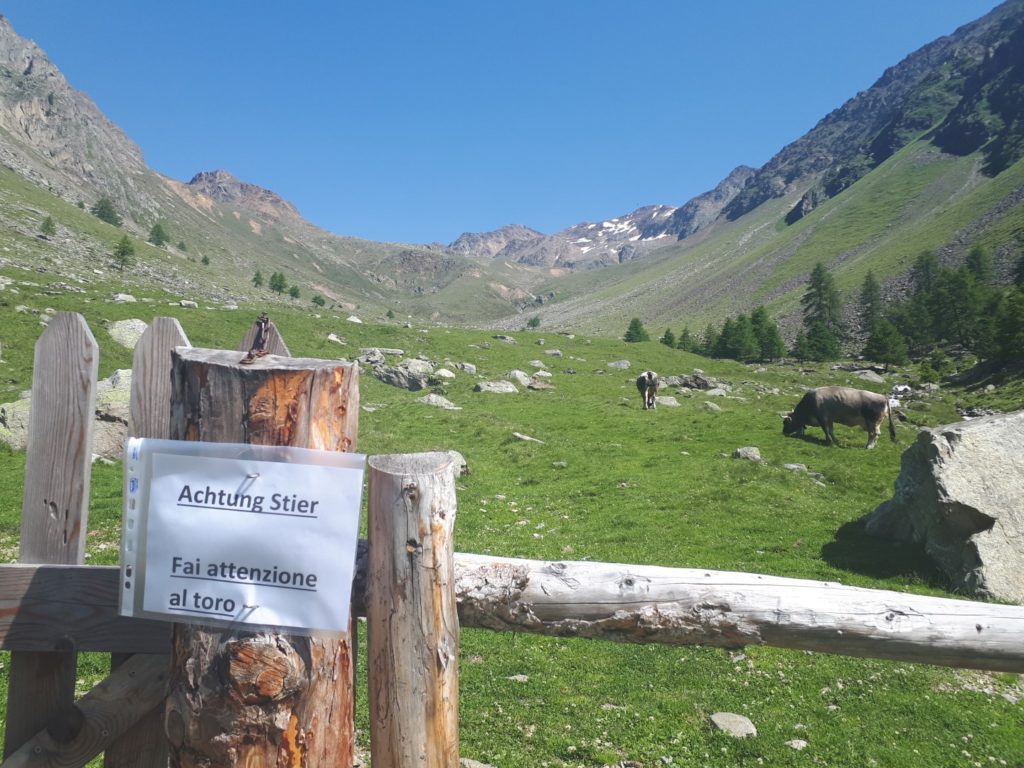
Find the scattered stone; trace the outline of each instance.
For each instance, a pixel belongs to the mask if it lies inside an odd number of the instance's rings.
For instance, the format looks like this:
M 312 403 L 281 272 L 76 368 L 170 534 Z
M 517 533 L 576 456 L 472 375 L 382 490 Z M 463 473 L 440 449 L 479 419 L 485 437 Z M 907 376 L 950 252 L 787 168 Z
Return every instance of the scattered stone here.
M 808 741 L 801 739 L 795 739 L 784 742 L 785 744 L 795 750 L 800 751 L 804 750 L 808 745 Z
M 460 758 L 460 768 L 493 768 L 491 765 L 467 758 Z
M 969 594 L 1024 604 L 1024 549 L 1019 545 L 1024 538 L 1024 410 L 923 430 L 914 444 L 903 453 L 893 496 L 864 518 L 866 532 L 874 535 L 923 544 L 927 553 L 952 578 L 955 588 Z
M 808 469 L 806 465 L 797 463 L 788 463 L 783 465 L 783 468 L 790 471 L 806 473 Z
M 706 389 L 705 396 L 716 397 L 724 397 L 728 395 L 728 391 L 725 387 L 717 386 L 707 390 Z
M 129 319 L 111 322 L 108 328 L 108 332 L 115 342 L 128 349 L 134 349 L 138 341 L 144 333 L 148 326 L 146 322 L 140 319 Z
M 491 338 L 501 341 L 510 344 L 514 345 L 518 343 L 515 338 L 505 335 L 496 335 Z
M 442 396 L 435 393 L 429 393 L 422 397 L 418 398 L 418 401 L 433 406 L 442 408 L 448 410 L 461 410 L 462 408 L 454 404 Z
M 467 362 L 457 363 L 455 367 L 470 375 L 476 375 L 477 369 L 475 365 Z
M 378 352 L 382 355 L 387 356 L 391 356 L 402 357 L 405 353 L 402 349 L 388 348 L 371 347 L 369 348 L 360 348 L 361 354 L 367 354 L 374 351 Z
M 764 463 L 764 462 L 757 447 L 748 446 L 735 449 L 732 455 L 732 458 L 737 459 L 743 459 L 752 461 L 756 463 Z
M 347 345 L 347 342 L 333 333 L 327 335 L 327 340 L 331 342 L 336 343 L 340 345 Z
M 555 357 L 559 357 L 559 358 L 563 357 L 563 353 L 557 349 L 553 349 L 551 350 L 546 350 L 544 355 Z
M 445 368 L 440 368 L 435 371 L 433 375 L 439 379 L 450 380 L 455 379 L 456 375 L 451 371 Z
M 363 321 L 355 315 L 351 315 L 346 318 L 348 322 L 359 324 L 363 324 Z
M 222 309 L 230 311 L 237 310 L 240 308 L 237 304 L 226 304 L 222 306 Z
M 552 461 L 552 467 L 558 469 L 564 469 L 568 467 L 568 463 L 565 461 Z
M 546 369 L 547 367 L 545 363 L 537 359 L 529 361 L 529 365 L 535 368 L 542 369 Z
M 357 362 L 363 365 L 375 366 L 385 364 L 385 358 L 383 354 L 379 349 L 374 348 L 365 351 L 357 358 Z
M 885 378 L 869 368 L 868 370 L 862 370 L 854 371 L 854 375 L 862 380 L 873 383 L 880 384 L 885 382 Z
M 523 683 L 528 682 L 529 678 L 526 674 L 517 674 L 510 676 L 506 678 L 511 681 Z
M 731 736 L 738 738 L 757 737 L 757 730 L 753 723 L 746 717 L 738 714 L 725 712 L 719 712 L 711 715 L 710 719 L 713 725 L 719 730 L 726 733 Z
M 113 303 L 119 304 L 126 303 L 134 303 L 138 300 L 133 295 L 125 293 L 116 293 L 112 298 Z
M 655 398 L 656 405 L 671 407 L 679 407 L 680 404 L 677 398 L 673 396 L 664 395 L 660 395 Z
M 432 365 L 428 362 L 423 360 L 407 358 L 395 366 L 388 366 L 381 364 L 374 365 L 373 376 L 387 384 L 412 391 L 416 391 L 426 388 L 433 371 Z
M 715 403 L 709 401 L 705 401 L 703 406 L 706 410 L 714 412 L 719 412 L 723 409 Z
M 546 370 L 539 370 L 534 373 L 534 378 L 547 379 L 552 378 L 552 374 Z
M 515 369 L 506 374 L 506 378 L 510 381 L 512 381 L 524 387 L 528 386 L 531 377 L 523 371 L 518 369 Z
M 181 307 L 185 308 L 198 309 L 198 303 L 192 300 L 180 300 L 178 303 Z
M 613 361 L 606 364 L 606 367 L 617 369 L 625 370 L 631 368 L 631 363 L 627 360 L 619 360 L 617 361 Z
M 554 386 L 544 379 L 538 378 L 534 378 L 529 381 L 527 385 L 528 389 L 536 391 L 547 390 L 553 390 Z
M 544 338 L 540 338 L 536 340 L 536 344 L 542 346 L 546 345 L 545 344 L 545 340 Z
M 529 442 L 533 442 L 541 444 L 544 444 L 544 441 L 538 439 L 518 432 L 512 432 L 513 436 L 520 440 Z
M 520 392 L 511 381 L 484 381 L 476 384 L 474 388 L 474 392 L 503 393 L 509 394 Z

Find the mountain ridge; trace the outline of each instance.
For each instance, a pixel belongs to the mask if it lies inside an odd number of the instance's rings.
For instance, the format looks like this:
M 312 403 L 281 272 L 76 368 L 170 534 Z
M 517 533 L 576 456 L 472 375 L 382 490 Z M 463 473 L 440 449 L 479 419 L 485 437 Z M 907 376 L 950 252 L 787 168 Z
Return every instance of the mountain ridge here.
M 835 269 L 848 296 L 869 268 L 887 281 L 883 287 L 894 296 L 904 289 L 914 250 L 929 247 L 955 262 L 975 243 L 991 247 L 1001 279 L 1024 237 L 1022 139 L 1024 0 L 1009 0 L 986 16 L 914 52 L 758 168 L 738 166 L 713 189 L 680 205 L 652 204 L 611 219 L 574 224 L 550 236 L 524 225 L 509 225 L 489 233 L 465 233 L 447 246 L 372 242 L 330 233 L 303 219 L 294 205 L 274 192 L 238 179 L 227 170 L 200 171 L 186 184 L 146 168 L 141 150 L 83 94 L 76 92 L 36 44 L 18 37 L 7 18 L 0 20 L 0 162 L 40 192 L 9 184 L 9 205 L 0 214 L 12 237 L 0 263 L 24 264 L 89 280 L 107 264 L 113 243 L 125 233 L 136 238 L 139 267 L 148 283 L 226 303 L 288 301 L 251 285 L 253 272 L 284 272 L 305 298 L 318 293 L 338 308 L 358 308 L 380 318 L 393 311 L 435 322 L 514 328 L 536 315 L 547 328 L 598 328 L 608 334 L 632 315 L 654 324 L 701 323 L 767 303 L 788 328 L 799 315 L 799 288 L 816 259 Z M 84 207 L 103 195 L 111 198 L 126 220 L 121 231 L 73 213 L 65 205 Z M 64 228 L 59 243 L 33 234 L 48 211 Z M 144 241 L 155 222 L 170 230 L 172 245 L 153 248 Z

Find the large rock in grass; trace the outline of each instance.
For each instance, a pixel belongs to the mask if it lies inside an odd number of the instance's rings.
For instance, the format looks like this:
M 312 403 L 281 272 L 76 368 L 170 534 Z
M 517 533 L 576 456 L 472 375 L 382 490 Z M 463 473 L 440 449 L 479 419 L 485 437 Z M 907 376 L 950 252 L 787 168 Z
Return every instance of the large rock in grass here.
M 376 365 L 373 369 L 373 376 L 387 384 L 411 391 L 418 391 L 427 387 L 429 379 L 433 372 L 433 367 L 429 362 L 410 358 L 402 361 L 396 366 Z
M 98 381 L 91 451 L 94 456 L 109 459 L 120 459 L 123 454 L 124 443 L 126 439 L 132 376 L 132 370 L 117 370 L 109 378 Z M 31 413 L 31 398 L 26 398 L 15 402 L 0 405 L 0 441 L 14 450 L 26 450 Z
M 904 452 L 893 498 L 864 518 L 867 531 L 874 535 L 922 543 L 929 554 L 952 579 L 956 587 L 968 593 L 1024 604 L 1024 410 L 921 431 L 915 443 Z

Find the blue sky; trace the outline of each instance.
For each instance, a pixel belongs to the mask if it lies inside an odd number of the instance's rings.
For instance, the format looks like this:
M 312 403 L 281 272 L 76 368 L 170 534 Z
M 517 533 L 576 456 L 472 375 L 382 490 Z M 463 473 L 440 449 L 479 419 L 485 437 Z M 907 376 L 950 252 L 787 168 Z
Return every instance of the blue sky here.
M 737 164 L 760 166 L 910 52 L 995 8 L 995 0 L 687 0 L 612 2 L 604 0 L 554 0 L 393 2 L 185 0 L 162 4 L 136 0 L 0 0 L 0 9 L 20 35 L 36 40 L 76 88 L 83 91 L 140 146 L 151 168 L 185 182 L 200 170 L 222 169 L 281 194 L 313 222 L 337 234 L 400 242 L 450 242 L 464 231 L 488 231 L 512 222 L 550 233 L 583 221 L 600 221 L 652 203 L 680 204 L 718 184 Z

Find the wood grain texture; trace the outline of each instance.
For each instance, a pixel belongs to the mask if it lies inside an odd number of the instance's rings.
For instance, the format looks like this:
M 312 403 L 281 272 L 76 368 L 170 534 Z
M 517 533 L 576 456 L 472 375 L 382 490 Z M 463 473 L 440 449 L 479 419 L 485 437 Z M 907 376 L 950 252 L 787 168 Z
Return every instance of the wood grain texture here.
M 62 312 L 53 317 L 35 347 L 31 410 L 27 448 L 21 528 L 19 563 L 79 563 L 83 562 L 91 474 L 91 449 L 98 366 L 98 347 L 82 315 Z M 10 666 L 4 754 L 9 755 L 73 701 L 76 665 L 75 653 L 12 654 Z
M 591 636 L 619 642 L 722 645 L 759 644 L 832 653 L 1009 672 L 1024 672 L 1024 606 L 1002 605 L 751 574 L 606 563 L 548 562 L 454 553 L 455 593 L 462 626 L 563 636 Z M 164 622 L 117 617 L 118 569 L 113 567 L 0 565 L 0 650 L 56 650 L 69 647 L 85 650 L 157 653 L 169 647 L 170 629 Z M 368 549 L 361 540 L 352 597 L 355 616 L 365 613 Z M 630 591 L 628 581 L 641 585 Z
M 454 593 L 453 530 L 456 513 L 455 484 L 448 452 L 374 457 L 369 460 L 369 554 L 367 590 L 368 667 L 371 749 L 375 768 L 445 768 L 459 765 L 458 694 L 459 624 Z
M 191 346 L 177 318 L 155 317 L 136 345 L 133 354 L 133 370 L 131 394 L 129 409 L 128 436 L 133 437 L 167 439 L 170 430 L 171 362 L 171 353 L 174 348 Z
M 133 354 L 133 375 L 129 412 L 128 435 L 134 437 L 166 439 L 170 435 L 171 353 L 174 348 L 192 346 L 176 318 L 155 317 L 136 345 Z M 104 768 L 167 768 L 169 752 L 163 724 L 163 702 L 145 715 L 104 751 Z M 113 654 L 110 670 L 115 671 L 131 658 L 131 654 Z M 169 631 L 166 650 L 170 653 Z
M 125 618 L 118 615 L 120 580 L 120 568 L 113 566 L 19 565 L 0 565 L 0 649 L 15 651 L 74 651 L 170 653 L 170 625 L 159 621 Z
M 844 655 L 1002 671 L 1024 672 L 1024 608 L 846 586 L 840 584 L 752 574 L 593 562 L 546 562 L 456 554 L 460 617 L 465 625 L 559 636 L 602 638 L 628 642 L 707 645 L 731 648 L 760 644 Z
M 173 637 L 172 674 L 165 725 L 170 744 L 172 765 L 182 768 L 213 768 L 238 765 L 319 768 L 351 765 L 354 743 L 354 664 L 348 635 L 320 634 L 306 636 L 207 629 L 196 625 L 175 624 Z M 327 450 L 355 450 L 358 425 L 358 368 L 352 364 L 266 355 L 242 366 L 239 352 L 179 348 L 173 353 L 171 439 L 291 446 Z
M 164 655 L 153 656 L 136 654 L 105 680 L 95 686 L 74 705 L 68 707 L 3 762 L 2 768 L 80 768 L 106 748 L 128 728 L 159 705 L 166 695 L 168 657 Z M 147 765 L 136 761 L 137 766 Z

